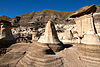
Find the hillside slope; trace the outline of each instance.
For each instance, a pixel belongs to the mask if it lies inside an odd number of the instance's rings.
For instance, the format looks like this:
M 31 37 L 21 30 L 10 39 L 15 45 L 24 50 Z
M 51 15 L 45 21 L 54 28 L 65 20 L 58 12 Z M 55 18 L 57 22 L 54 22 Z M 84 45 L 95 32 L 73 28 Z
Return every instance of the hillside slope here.
M 48 20 L 52 20 L 52 21 L 60 23 L 58 22 L 65 22 L 65 19 L 71 14 L 73 13 L 71 12 L 62 12 L 54 10 L 50 10 L 46 9 L 47 10 L 39 11 L 35 11 L 25 14 L 19 17 L 21 17 L 20 23 L 21 22 L 47 22 Z
M 8 22 L 11 18 L 7 16 L 0 15 L 0 19 L 4 20 L 8 20 Z
M 8 20 L 9 20 L 9 18 L 13 24 L 15 21 L 19 23 L 17 24 L 24 25 L 26 24 L 27 26 L 28 22 L 35 23 L 39 24 L 37 23 L 45 23 L 49 20 L 50 20 L 56 23 L 70 23 L 68 24 L 73 23 L 75 22 L 73 21 L 69 22 L 67 19 L 69 16 L 76 12 L 81 10 L 83 8 L 87 9 L 89 6 L 84 6 L 86 7 L 83 7 L 77 10 L 78 11 L 70 12 L 64 12 L 53 10 L 46 9 L 41 11 L 33 11 L 29 13 L 25 14 L 22 15 L 18 17 L 12 18 L 11 19 L 9 17 L 5 16 L 0 16 L 1 19 Z M 96 5 L 96 9 L 97 7 L 96 11 L 97 12 L 95 13 L 100 12 L 100 5 Z M 99 16 L 95 16 L 95 19 L 100 19 L 100 17 Z M 19 18 L 20 18 L 20 19 L 19 20 Z

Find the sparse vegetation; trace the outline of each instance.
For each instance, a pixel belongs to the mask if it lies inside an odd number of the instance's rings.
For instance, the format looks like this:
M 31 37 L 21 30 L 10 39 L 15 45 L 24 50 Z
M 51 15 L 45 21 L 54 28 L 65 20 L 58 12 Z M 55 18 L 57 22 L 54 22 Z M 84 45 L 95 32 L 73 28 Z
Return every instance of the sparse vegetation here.
M 5 20 L 10 20 L 11 18 L 6 16 L 0 15 L 0 19 Z
M 42 13 L 49 14 L 50 16 L 54 15 L 63 17 L 64 18 L 68 17 L 69 15 L 73 13 L 74 12 L 64 12 L 53 10 L 46 9 L 42 11 L 35 11 L 25 14 L 21 15 L 24 16 L 25 16 L 29 15 L 34 14 L 34 15 Z

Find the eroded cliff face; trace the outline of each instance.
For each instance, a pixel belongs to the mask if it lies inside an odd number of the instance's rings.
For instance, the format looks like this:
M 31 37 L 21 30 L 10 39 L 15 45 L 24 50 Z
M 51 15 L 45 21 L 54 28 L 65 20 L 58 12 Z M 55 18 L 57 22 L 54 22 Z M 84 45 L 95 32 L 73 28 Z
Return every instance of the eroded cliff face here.
M 23 25 L 28 23 L 29 22 L 38 23 L 43 22 L 41 23 L 45 23 L 50 20 L 51 21 L 55 22 L 56 23 L 70 23 L 68 24 L 73 23 L 75 22 L 67 22 L 70 21 L 66 19 L 70 16 L 70 15 L 74 13 L 74 14 L 76 13 L 73 12 L 60 12 L 60 11 L 45 9 L 47 10 L 39 11 L 33 11 L 29 13 L 21 15 L 21 16 L 13 18 L 8 18 L 10 17 L 0 15 L 0 19 L 8 20 L 12 21 L 13 22 L 11 23 L 16 22 L 12 20 L 20 19 L 18 20 L 20 21 L 16 21 L 19 23 Z M 93 13 L 99 13 L 100 11 L 100 5 L 96 5 L 96 7 L 95 7 L 94 6 L 94 5 L 91 6 L 86 6 L 82 8 L 78 9 L 80 10 L 74 11 L 77 13 L 76 14 L 82 12 L 84 13 L 82 14 L 85 14 L 84 11 L 87 11 L 88 14 L 88 10 L 96 11 Z M 94 19 L 95 19 L 95 23 L 97 19 L 98 21 L 100 17 L 100 15 L 96 15 Z M 97 8 L 95 10 L 94 8 L 95 8 Z M 92 7 L 93 7 L 92 9 L 91 7 Z
M 51 21 L 53 21 L 55 23 L 64 23 L 68 22 L 67 18 L 69 15 L 73 13 L 74 12 L 62 12 L 54 10 L 50 10 L 46 9 L 47 10 L 39 11 L 35 11 L 25 14 L 21 16 L 20 15 L 20 20 L 18 22 L 19 24 L 24 25 L 28 23 L 28 22 L 37 23 L 37 24 L 40 23 L 45 23 L 50 20 Z M 15 20 L 18 18 L 13 18 L 11 20 Z M 13 23 L 14 21 L 11 22 Z M 71 23 L 70 21 L 69 23 Z M 73 22 L 72 21 L 72 23 L 73 23 Z
M 57 22 L 62 22 L 62 19 L 64 21 L 68 15 L 69 15 L 73 12 L 63 12 L 52 10 L 45 9 L 47 10 L 39 11 L 34 11 L 30 13 L 22 15 L 21 18 L 21 20 L 23 20 L 26 18 L 28 21 L 41 22 L 46 22 L 50 20 Z M 23 21 L 19 21 L 21 22 Z M 29 19 L 31 20 L 28 20 Z
M 78 10 L 74 12 L 63 12 L 52 10 L 48 10 L 48 9 L 41 11 L 35 11 L 25 14 L 21 16 L 19 16 L 12 18 L 6 18 L 9 19 L 10 23 L 11 21 L 13 26 L 17 26 L 17 30 L 16 27 L 12 29 L 15 29 L 11 32 L 15 32 L 15 34 L 18 30 L 18 35 L 20 31 L 21 33 L 21 29 L 19 28 L 25 28 L 25 32 L 29 32 L 28 31 L 27 29 L 34 28 L 35 32 L 38 33 L 38 38 L 42 35 L 39 35 L 43 33 L 45 29 L 44 28 L 48 20 L 49 22 L 49 20 L 55 23 L 56 29 L 60 40 L 62 38 L 62 34 L 61 36 L 60 34 L 64 33 L 66 29 L 74 28 L 71 30 L 73 30 L 72 32 L 76 31 L 77 33 L 77 28 L 76 24 L 74 20 L 68 19 L 70 15 L 73 15 L 74 14 L 74 16 L 81 13 L 81 15 L 87 14 L 87 13 L 91 12 L 91 9 L 93 13 L 94 11 L 93 15 L 94 21 L 97 31 L 97 33 L 100 33 L 100 13 L 99 15 L 100 9 L 99 11 L 100 7 L 99 5 L 94 6 L 96 5 L 92 5 L 90 6 L 86 6 Z M 22 32 L 24 32 L 23 30 Z M 76 15 L 75 13 L 76 12 Z M 78 24 L 79 26 L 79 23 Z
M 51 10 L 45 9 L 47 10 L 39 11 L 35 11 L 25 14 L 22 15 L 18 17 L 12 18 L 9 20 L 13 23 L 15 23 L 15 25 L 20 24 L 18 25 L 24 26 L 28 26 L 41 27 L 45 27 L 45 24 L 48 23 L 46 22 L 50 20 L 51 21 L 58 24 L 74 24 L 76 23 L 72 20 L 70 20 L 67 18 L 71 15 L 75 14 L 74 12 L 63 12 L 52 10 Z M 93 6 L 86 6 L 82 8 L 78 9 L 80 10 L 74 11 L 76 12 L 76 15 L 81 12 L 83 12 L 80 14 L 83 14 L 90 13 L 88 12 L 92 10 L 94 13 L 95 14 L 97 15 L 94 16 L 94 21 L 95 23 L 99 23 L 100 22 L 99 18 L 100 20 L 100 14 L 96 14 L 97 13 L 99 13 L 100 11 L 100 6 L 98 5 L 94 6 L 96 5 L 91 5 Z M 33 23 L 33 25 L 32 25 L 28 23 Z M 84 13 L 85 10 L 86 13 Z
M 84 7 L 85 11 L 83 11 L 83 14 L 80 15 L 84 15 L 77 18 L 76 18 L 76 21 L 77 22 L 75 26 L 73 25 L 71 26 L 71 23 L 70 22 L 74 20 L 66 19 L 63 14 L 61 15 L 57 13 L 57 16 L 56 13 L 53 14 L 53 16 L 52 16 L 52 13 L 48 13 L 48 11 L 47 12 L 33 12 L 19 17 L 12 18 L 12 24 L 15 23 L 14 25 L 18 24 L 21 25 L 20 27 L 18 27 L 14 29 L 13 27 L 13 34 L 15 34 L 17 32 L 19 34 L 20 33 L 21 35 L 17 35 L 21 37 L 22 36 L 23 37 L 23 35 L 22 34 L 25 34 L 26 35 L 26 32 L 27 34 L 32 33 L 33 43 L 17 43 L 17 44 L 14 44 L 7 49 L 4 50 L 2 48 L 1 53 L 7 53 L 3 55 L 0 58 L 0 67 L 5 67 L 8 66 L 8 67 L 39 67 L 39 66 L 42 66 L 42 67 L 97 67 L 100 66 L 100 44 L 98 45 L 94 45 L 93 42 L 96 42 L 98 44 L 99 41 L 97 42 L 99 38 L 94 33 L 92 34 L 92 32 L 94 32 L 94 26 L 93 26 L 93 14 L 90 13 L 85 15 L 84 12 L 88 12 L 88 9 L 89 7 Z M 55 43 L 59 43 L 59 40 L 63 40 L 65 38 L 65 41 L 69 40 L 68 41 L 71 40 L 71 43 L 74 43 L 74 41 L 72 40 L 72 37 L 74 36 L 75 37 L 75 35 L 72 36 L 71 34 L 75 33 L 78 38 L 78 34 L 81 34 L 85 32 L 87 35 L 84 36 L 84 41 L 82 43 L 84 43 L 84 44 L 67 44 L 63 46 L 65 49 L 60 51 L 60 52 L 59 51 L 56 53 L 53 48 L 50 47 L 59 47 L 58 44 L 55 44 Z M 48 23 L 46 27 L 46 29 L 41 28 L 36 31 L 36 29 L 34 29 L 34 26 L 33 29 L 31 28 L 28 29 L 28 23 L 33 23 L 33 24 L 36 24 L 36 27 L 39 27 L 39 24 L 38 23 L 43 23 L 44 24 L 47 23 L 48 20 L 54 21 L 54 23 L 59 23 L 59 24 L 55 24 L 55 27 L 57 29 L 57 32 L 58 34 L 55 34 L 55 29 L 54 29 L 54 26 L 49 24 L 51 24 L 51 22 Z M 40 41 L 41 43 L 38 42 L 36 40 L 34 40 L 36 36 L 37 33 L 39 33 L 42 30 L 42 31 L 45 30 L 46 33 L 44 33 L 44 38 L 43 38 L 43 41 Z M 49 50 L 48 47 L 42 46 L 42 45 L 46 45 L 44 43 L 47 43 L 48 46 L 48 43 L 53 43 L 53 44 L 49 44 Z M 97 16 L 99 12 L 96 12 L 94 14 L 95 15 L 94 18 Z M 92 43 L 92 44 L 89 45 L 85 45 L 89 43 Z M 63 20 L 66 20 L 65 25 Z M 79 29 L 78 31 L 76 27 L 78 27 Z M 21 26 L 26 26 L 26 27 L 21 27 Z M 75 40 L 76 39 L 77 40 L 77 38 L 73 38 Z M 18 39 L 22 41 L 23 39 Z M 69 25 L 67 25 L 67 23 L 69 23 Z M 65 34 L 63 30 L 65 30 Z M 92 32 L 88 30 L 92 30 Z M 59 31 L 63 31 L 59 33 Z M 63 36 L 67 36 L 67 37 L 63 37 Z M 40 24 L 40 27 L 42 24 Z M 89 34 L 88 34 L 88 31 L 89 31 Z M 58 40 L 58 37 L 59 37 L 59 40 Z M 80 40 L 81 40 L 81 37 L 80 37 Z M 78 42 L 78 43 L 81 43 L 81 42 Z M 51 51 L 51 48 L 53 51 Z M 93 9 L 89 10 L 90 11 Z M 80 13 L 82 10 L 79 12 Z M 99 21 L 97 23 L 99 23 Z M 63 35 L 62 33 L 64 33 Z M 57 35 L 59 36 L 57 37 Z M 67 37 L 69 37 L 68 39 Z M 61 17 L 61 20 L 60 20 Z M 95 19 L 94 22 L 95 22 Z M 39 35 L 38 35 L 39 38 Z M 97 13 L 97 15 L 96 14 Z M 61 21 L 61 23 L 60 22 Z

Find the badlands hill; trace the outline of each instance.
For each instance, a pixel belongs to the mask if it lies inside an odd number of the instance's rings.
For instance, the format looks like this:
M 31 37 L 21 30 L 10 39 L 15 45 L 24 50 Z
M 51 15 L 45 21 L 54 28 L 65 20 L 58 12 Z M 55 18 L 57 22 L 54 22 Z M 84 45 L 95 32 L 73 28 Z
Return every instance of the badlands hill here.
M 40 24 L 41 23 L 45 23 L 50 20 L 56 23 L 66 23 L 73 24 L 74 22 L 73 21 L 69 22 L 67 21 L 69 21 L 68 18 L 69 16 L 76 12 L 80 12 L 82 9 L 84 11 L 85 10 L 90 6 L 86 6 L 82 8 L 81 8 L 76 11 L 72 12 L 64 12 L 53 10 L 46 9 L 41 11 L 33 11 L 29 13 L 21 15 L 22 16 L 12 18 L 5 16 L 0 15 L 0 19 L 9 20 L 14 23 L 15 21 L 16 20 L 17 20 L 16 23 L 17 21 L 20 25 L 24 25 L 28 23 L 29 22 Z M 96 5 L 96 9 L 97 8 L 95 12 L 100 12 L 100 5 Z M 96 18 L 94 19 L 98 20 L 100 17 L 100 16 L 95 16 Z
M 96 8 L 95 5 L 90 5 L 92 6 L 87 6 L 80 9 L 76 11 L 72 14 L 66 15 L 68 14 L 64 12 L 64 13 L 58 11 L 56 12 L 52 10 L 47 10 L 36 12 L 32 12 L 18 17 L 12 18 L 9 20 L 13 23 L 23 25 L 29 23 L 37 23 L 38 26 L 38 23 L 46 23 L 46 21 L 50 20 L 47 24 L 44 31 L 43 35 L 40 35 L 40 36 L 38 40 L 39 41 L 35 40 L 36 33 L 38 33 L 41 31 L 34 31 L 24 27 L 22 27 L 24 29 L 20 30 L 21 26 L 17 28 L 13 28 L 13 34 L 17 32 L 18 30 L 19 37 L 15 39 L 22 41 L 11 45 L 11 46 L 6 49 L 2 49 L 1 51 L 0 62 L 0 67 L 99 67 L 100 65 L 100 41 L 96 31 L 94 21 L 96 20 L 100 21 L 100 20 L 96 18 L 100 18 L 99 9 L 100 8 L 97 4 Z M 77 30 L 75 26 L 70 30 L 68 30 L 66 26 L 66 32 L 57 32 L 56 28 L 56 24 L 54 26 L 54 23 L 68 23 L 70 21 L 72 22 L 73 20 L 68 19 L 70 15 L 75 21 L 77 25 L 78 31 Z M 25 36 L 28 31 L 29 32 L 32 34 L 32 43 L 26 43 L 28 42 L 23 43 L 25 37 L 22 40 L 22 34 L 25 34 Z M 5 33 L 4 30 L 5 30 L 9 31 L 11 33 L 9 30 L 11 30 L 10 26 L 8 27 L 1 19 L 1 24 L 3 24 L 6 26 L 1 26 L 1 31 Z M 73 32 L 71 32 L 74 27 L 77 35 L 76 36 L 72 36 Z M 71 25 L 67 25 L 65 24 L 63 25 L 71 27 Z M 63 36 L 59 35 L 63 33 L 64 33 Z M 11 25 L 7 20 L 6 23 L 8 23 Z M 5 35 L 8 35 L 8 32 L 7 32 Z M 24 33 L 23 33 L 25 29 L 26 32 Z M 62 24 L 57 24 L 59 26 Z M 69 42 L 66 42 L 70 40 L 70 44 Z M 59 38 L 57 37 L 61 37 L 61 39 Z M 21 35 L 19 34 L 20 32 L 21 34 Z M 11 37 L 11 36 L 7 36 L 9 37 Z M 67 37 L 62 37 L 65 36 Z M 85 22 L 84 20 L 85 18 Z M 81 36 L 78 36 L 79 35 Z M 77 38 L 74 38 L 75 37 Z M 63 41 L 64 40 L 66 41 Z
M 0 19 L 6 20 L 10 20 L 11 18 L 7 16 L 0 15 Z
M 45 9 L 47 10 L 39 11 L 33 11 L 29 13 L 19 16 L 20 20 L 17 22 L 22 25 L 28 23 L 26 22 L 39 23 L 37 24 L 41 23 L 45 23 L 50 20 L 56 23 L 66 23 L 67 21 L 67 17 L 73 13 L 74 12 L 60 12 L 60 11 Z M 10 19 L 12 20 L 15 20 L 18 18 L 16 17 L 14 18 Z M 12 21 L 12 22 L 13 22 L 14 21 Z

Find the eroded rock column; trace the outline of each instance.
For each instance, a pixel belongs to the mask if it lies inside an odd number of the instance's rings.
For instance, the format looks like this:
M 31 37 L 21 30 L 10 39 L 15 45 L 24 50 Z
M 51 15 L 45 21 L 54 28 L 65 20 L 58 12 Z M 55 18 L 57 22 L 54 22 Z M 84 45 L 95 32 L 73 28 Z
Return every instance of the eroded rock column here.
M 63 44 L 62 43 L 58 38 L 56 30 L 54 25 L 53 22 L 48 21 L 47 25 L 46 26 L 45 31 L 43 35 L 43 37 L 42 35 L 38 41 L 39 42 L 43 44 L 46 44 L 45 45 L 46 46 L 47 46 L 52 49 L 52 50 L 56 52 L 57 51 L 61 51 L 59 50 L 63 49 Z M 44 45 L 43 45 L 43 46 L 44 46 Z

